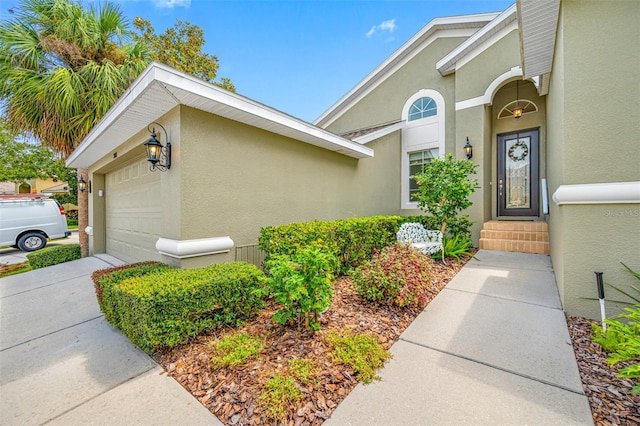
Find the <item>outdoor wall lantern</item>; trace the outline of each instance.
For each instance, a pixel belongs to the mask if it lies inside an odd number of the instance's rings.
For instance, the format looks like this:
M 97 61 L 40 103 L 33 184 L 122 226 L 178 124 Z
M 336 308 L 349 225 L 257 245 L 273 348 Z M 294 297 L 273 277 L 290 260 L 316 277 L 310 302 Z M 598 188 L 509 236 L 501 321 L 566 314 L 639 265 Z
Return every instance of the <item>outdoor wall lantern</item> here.
M 154 171 L 158 170 L 163 171 L 170 169 L 171 161 L 171 144 L 168 140 L 168 135 L 163 126 L 156 122 L 149 124 L 148 129 L 151 134 L 151 138 L 144 144 L 147 152 L 147 159 L 150 164 L 150 170 Z M 157 124 L 165 132 L 166 146 L 163 146 L 156 138 L 155 127 L 150 129 L 151 124 Z
M 518 80 L 516 80 L 516 105 L 513 110 L 512 113 L 513 113 L 513 117 L 517 119 L 521 117 L 523 114 L 523 107 L 519 105 L 519 89 Z
M 465 156 L 466 154 L 467 159 L 471 159 L 472 157 L 473 152 L 473 148 L 469 141 L 469 140 L 468 136 L 466 139 L 466 143 L 463 148 L 464 148 Z
M 83 179 L 82 175 L 78 181 L 78 190 L 82 192 L 84 192 L 87 188 L 87 182 Z

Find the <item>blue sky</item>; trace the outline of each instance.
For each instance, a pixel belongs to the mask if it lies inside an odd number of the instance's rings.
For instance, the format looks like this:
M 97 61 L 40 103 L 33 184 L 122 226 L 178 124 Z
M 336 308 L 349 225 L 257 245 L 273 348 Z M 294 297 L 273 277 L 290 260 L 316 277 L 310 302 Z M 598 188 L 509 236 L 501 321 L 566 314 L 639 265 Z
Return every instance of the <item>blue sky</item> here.
M 299 0 L 111 0 L 119 5 L 127 19 L 131 21 L 137 16 L 150 20 L 157 33 L 174 25 L 176 18 L 203 27 L 206 41 L 205 51 L 218 56 L 220 65 L 218 76 L 230 78 L 236 86 L 238 93 L 305 120 L 312 121 L 324 112 L 433 18 L 465 14 L 502 11 L 511 5 L 515 0 L 425 0 L 421 1 L 407 0 L 353 0 L 349 1 L 329 0 L 305 1 Z M 18 0 L 1 0 L 0 5 L 0 19 L 7 19 L 7 10 L 17 4 Z

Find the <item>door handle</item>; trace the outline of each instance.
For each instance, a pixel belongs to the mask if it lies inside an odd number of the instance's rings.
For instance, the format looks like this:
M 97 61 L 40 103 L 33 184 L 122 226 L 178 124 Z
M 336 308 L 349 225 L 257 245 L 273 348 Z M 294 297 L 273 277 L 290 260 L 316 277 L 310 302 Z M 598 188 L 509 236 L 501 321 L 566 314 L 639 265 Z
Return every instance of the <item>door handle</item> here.
M 499 181 L 499 196 L 502 197 L 503 193 L 503 181 L 501 178 Z

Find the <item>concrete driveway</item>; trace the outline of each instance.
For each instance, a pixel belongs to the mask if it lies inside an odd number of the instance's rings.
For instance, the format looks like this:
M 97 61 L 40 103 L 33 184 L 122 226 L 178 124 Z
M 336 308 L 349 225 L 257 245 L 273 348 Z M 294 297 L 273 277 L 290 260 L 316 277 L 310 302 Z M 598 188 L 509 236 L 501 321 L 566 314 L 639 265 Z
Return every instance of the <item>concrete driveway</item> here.
M 189 393 L 170 377 L 146 354 L 130 343 L 128 339 L 106 322 L 98 306 L 91 276 L 92 271 L 122 264 L 119 260 L 107 255 L 100 255 L 36 270 L 0 279 L 0 425 L 39 425 L 43 424 L 78 425 L 82 424 L 115 425 L 124 424 L 147 425 L 221 425 L 219 421 Z

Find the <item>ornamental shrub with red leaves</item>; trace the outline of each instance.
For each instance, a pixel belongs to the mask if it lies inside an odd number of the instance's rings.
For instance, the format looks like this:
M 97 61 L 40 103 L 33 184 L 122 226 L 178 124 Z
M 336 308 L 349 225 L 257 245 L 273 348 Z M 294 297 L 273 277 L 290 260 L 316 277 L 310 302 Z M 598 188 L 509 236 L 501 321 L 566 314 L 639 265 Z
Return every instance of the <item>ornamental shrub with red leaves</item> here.
M 380 252 L 374 255 L 372 259 L 356 269 L 351 276 L 356 289 L 361 296 L 380 305 L 395 305 L 399 307 L 425 307 L 427 299 L 427 290 L 430 284 L 430 278 L 429 271 L 433 261 L 430 257 L 414 249 L 408 244 L 397 243 L 394 245 L 386 247 Z

